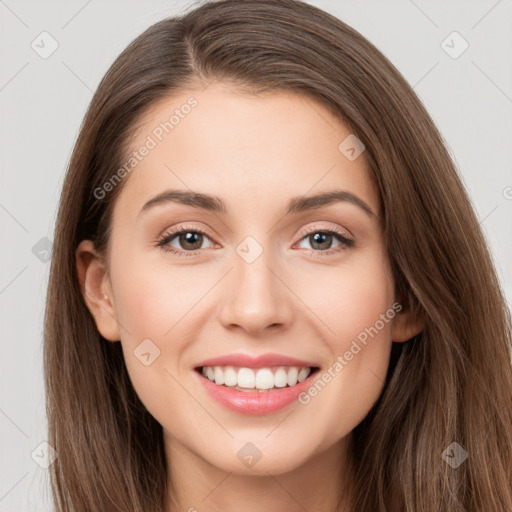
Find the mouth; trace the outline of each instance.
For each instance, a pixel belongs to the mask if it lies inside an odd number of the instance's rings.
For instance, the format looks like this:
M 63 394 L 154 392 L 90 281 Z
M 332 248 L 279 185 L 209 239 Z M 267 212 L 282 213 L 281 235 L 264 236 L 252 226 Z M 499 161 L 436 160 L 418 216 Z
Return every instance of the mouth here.
M 257 368 L 241 367 L 229 365 L 223 366 L 201 366 L 194 369 L 202 377 L 219 387 L 247 393 L 271 393 L 276 392 L 285 388 L 293 388 L 304 381 L 312 378 L 319 371 L 319 367 L 311 366 L 273 366 Z
M 237 413 L 247 415 L 264 415 L 274 413 L 283 409 L 295 402 L 298 398 L 312 383 L 320 369 L 314 362 L 275 353 L 261 354 L 257 356 L 240 353 L 219 356 L 196 363 L 194 369 L 200 384 L 209 396 L 222 407 Z

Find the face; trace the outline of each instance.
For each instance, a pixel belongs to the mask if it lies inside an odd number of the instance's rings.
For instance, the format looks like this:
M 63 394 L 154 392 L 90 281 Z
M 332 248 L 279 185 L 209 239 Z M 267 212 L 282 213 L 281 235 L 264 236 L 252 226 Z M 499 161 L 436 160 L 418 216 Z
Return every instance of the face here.
M 163 427 L 167 450 L 188 452 L 223 471 L 252 474 L 280 474 L 299 467 L 342 442 L 364 418 L 381 393 L 388 365 L 392 338 L 410 338 L 398 310 L 380 222 L 381 210 L 364 153 L 360 154 L 349 129 L 321 104 L 300 95 L 278 92 L 257 96 L 239 93 L 228 85 L 215 83 L 204 90 L 189 90 L 166 99 L 149 110 L 130 143 L 137 156 L 115 205 L 107 268 L 93 257 L 87 264 L 83 255 L 93 249 L 85 241 L 77 252 L 80 276 L 91 291 L 87 299 L 100 333 L 108 340 L 121 343 L 129 375 L 142 402 Z

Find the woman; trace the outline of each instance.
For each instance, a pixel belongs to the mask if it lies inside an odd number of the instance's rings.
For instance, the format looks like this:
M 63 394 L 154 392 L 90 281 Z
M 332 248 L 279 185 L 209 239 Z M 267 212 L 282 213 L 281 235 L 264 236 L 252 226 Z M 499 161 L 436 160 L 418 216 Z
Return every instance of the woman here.
M 315 7 L 293 0 L 224 0 L 207 3 L 178 18 L 169 18 L 150 27 L 119 56 L 98 87 L 83 123 L 65 179 L 57 221 L 45 322 L 45 371 L 50 443 L 60 454 L 51 467 L 52 490 L 57 511 L 234 510 L 250 504 L 251 510 L 386 511 L 467 511 L 512 510 L 512 398 L 510 317 L 485 241 L 466 192 L 435 125 L 407 82 L 387 59 L 355 30 Z

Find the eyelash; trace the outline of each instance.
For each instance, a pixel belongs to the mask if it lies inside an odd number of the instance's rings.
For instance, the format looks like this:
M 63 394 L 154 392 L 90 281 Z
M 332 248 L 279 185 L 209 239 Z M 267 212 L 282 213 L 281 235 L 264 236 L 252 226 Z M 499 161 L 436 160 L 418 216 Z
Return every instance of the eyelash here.
M 192 232 L 200 234 L 210 238 L 206 232 L 193 226 L 181 226 L 178 228 L 174 229 L 167 233 L 157 240 L 156 246 L 167 252 L 180 256 L 196 256 L 201 249 L 194 251 L 185 251 L 177 250 L 168 245 L 177 236 L 184 233 Z M 354 241 L 348 238 L 342 233 L 335 229 L 319 229 L 314 226 L 311 230 L 307 232 L 300 238 L 299 242 L 312 234 L 321 233 L 335 236 L 341 244 L 338 248 L 333 249 L 321 250 L 306 249 L 307 253 L 322 256 L 326 256 L 338 253 L 346 250 L 354 246 Z

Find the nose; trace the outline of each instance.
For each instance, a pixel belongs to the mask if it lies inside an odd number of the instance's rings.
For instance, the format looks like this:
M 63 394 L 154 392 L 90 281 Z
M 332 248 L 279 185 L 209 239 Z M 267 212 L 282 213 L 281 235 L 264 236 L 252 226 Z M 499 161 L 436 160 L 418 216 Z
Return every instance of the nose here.
M 240 328 L 251 334 L 260 334 L 270 328 L 275 329 L 282 328 L 290 323 L 292 315 L 292 310 L 290 302 L 290 293 L 278 272 L 272 268 L 272 264 L 267 257 L 265 250 L 254 262 L 248 263 L 235 254 L 234 259 L 234 269 L 229 274 L 227 289 L 224 290 L 226 299 L 223 303 L 220 313 L 220 319 L 223 325 L 229 329 Z

